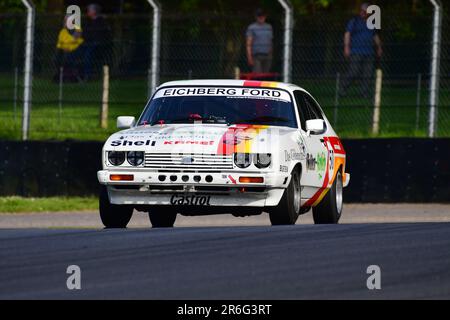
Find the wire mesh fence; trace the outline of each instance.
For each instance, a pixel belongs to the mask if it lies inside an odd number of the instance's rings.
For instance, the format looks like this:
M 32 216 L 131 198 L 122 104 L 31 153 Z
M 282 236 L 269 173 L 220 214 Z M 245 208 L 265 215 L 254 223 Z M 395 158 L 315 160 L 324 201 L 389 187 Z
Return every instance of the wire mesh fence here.
M 152 15 L 128 14 L 105 16 L 104 25 L 93 40 L 85 27 L 90 21 L 82 20 L 80 35 L 84 42 L 70 52 L 57 48 L 65 17 L 59 15 L 37 14 L 35 24 L 32 105 L 29 139 L 104 139 L 115 130 L 115 118 L 119 115 L 140 115 L 151 91 L 149 81 L 152 26 Z M 344 96 L 341 89 L 348 76 L 349 63 L 343 54 L 343 40 L 345 27 L 352 15 L 348 12 L 330 15 L 300 15 L 295 18 L 292 54 L 292 82 L 305 88 L 317 98 L 340 137 L 363 137 L 372 136 L 375 78 L 375 69 L 382 70 L 380 131 L 377 136 L 426 136 L 428 117 L 428 94 L 432 11 L 419 16 L 408 16 L 397 14 L 384 14 L 380 34 L 383 45 L 382 59 L 373 59 L 373 67 L 368 82 L 370 89 L 365 96 L 360 94 L 362 78 L 356 77 Z M 242 74 L 250 71 L 246 58 L 245 45 L 246 27 L 253 22 L 252 14 L 232 12 L 228 14 L 210 13 L 182 15 L 165 10 L 162 19 L 160 80 L 235 78 L 237 68 Z M 22 121 L 25 14 L 0 14 L 0 138 L 20 139 Z M 450 136 L 449 22 L 446 15 L 443 20 L 440 89 L 437 129 L 437 136 Z M 283 12 L 270 12 L 268 22 L 273 26 L 274 34 L 272 72 L 281 73 L 283 52 Z M 109 69 L 108 124 L 105 129 L 100 127 L 100 117 L 104 88 L 104 65 Z

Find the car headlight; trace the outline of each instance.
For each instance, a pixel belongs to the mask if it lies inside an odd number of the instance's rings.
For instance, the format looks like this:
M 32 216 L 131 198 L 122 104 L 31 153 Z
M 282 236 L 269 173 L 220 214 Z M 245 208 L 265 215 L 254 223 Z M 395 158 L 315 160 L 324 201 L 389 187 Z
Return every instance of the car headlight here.
M 266 168 L 270 165 L 271 161 L 271 154 L 267 153 L 259 153 L 254 155 L 254 163 L 256 167 L 262 169 L 262 168 Z
M 240 168 L 245 168 L 249 167 L 252 161 L 252 157 L 251 154 L 247 153 L 235 153 L 234 156 L 234 161 L 236 166 Z
M 124 163 L 125 159 L 125 152 L 119 151 L 112 151 L 108 152 L 108 160 L 110 164 L 114 166 L 118 166 Z
M 140 151 L 129 151 L 127 154 L 127 160 L 130 165 L 135 166 L 140 166 L 144 161 L 144 152 Z

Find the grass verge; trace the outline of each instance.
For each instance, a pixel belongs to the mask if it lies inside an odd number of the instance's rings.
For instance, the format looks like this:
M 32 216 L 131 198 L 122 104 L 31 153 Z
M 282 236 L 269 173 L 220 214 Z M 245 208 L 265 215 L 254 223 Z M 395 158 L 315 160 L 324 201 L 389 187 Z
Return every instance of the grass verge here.
M 106 129 L 99 128 L 99 114 L 102 96 L 102 83 L 98 80 L 82 83 L 65 83 L 63 87 L 63 101 L 59 104 L 60 89 L 58 83 L 54 83 L 49 77 L 35 76 L 33 86 L 33 104 L 31 113 L 29 140 L 64 140 L 68 139 L 104 141 L 111 133 L 118 131 L 116 127 L 116 116 L 123 115 L 139 116 L 145 105 L 147 97 L 147 83 L 144 78 L 112 79 L 110 85 L 108 124 Z M 379 122 L 380 132 L 376 137 L 372 133 L 373 111 L 373 97 L 365 98 L 360 96 L 357 85 L 350 89 L 347 96 L 336 100 L 335 79 L 328 78 L 320 79 L 298 79 L 297 83 L 308 90 L 317 98 L 337 133 L 342 138 L 409 137 L 427 137 L 429 112 L 428 101 L 428 92 L 425 87 L 418 92 L 415 77 L 407 79 L 384 79 Z M 9 74 L 1 73 L 0 78 L 0 139 L 21 140 L 22 108 L 20 97 L 14 108 L 13 98 L 14 94 L 13 77 Z M 450 137 L 450 80 L 441 79 L 437 132 L 437 137 Z
M 70 211 L 93 210 L 98 210 L 98 199 L 95 197 L 58 197 L 36 198 L 27 198 L 16 196 L 11 196 L 9 197 L 0 197 L 0 213 L 13 213 L 36 212 L 47 212 Z

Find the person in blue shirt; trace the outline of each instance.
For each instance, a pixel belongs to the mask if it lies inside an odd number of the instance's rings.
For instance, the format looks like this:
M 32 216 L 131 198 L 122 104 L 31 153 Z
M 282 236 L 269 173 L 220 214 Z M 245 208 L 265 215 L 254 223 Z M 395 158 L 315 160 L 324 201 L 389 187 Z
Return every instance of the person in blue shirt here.
M 246 33 L 246 49 L 248 65 L 251 67 L 254 73 L 266 73 L 270 72 L 272 63 L 273 39 L 273 33 L 272 26 L 266 22 L 267 14 L 261 9 L 257 9 L 255 16 L 257 20 L 248 27 Z
M 340 94 L 341 96 L 345 96 L 349 87 L 355 79 L 360 81 L 360 92 L 363 97 L 368 98 L 371 91 L 371 84 L 373 77 L 373 72 L 375 57 L 381 58 L 382 54 L 382 50 L 381 41 L 379 36 L 374 29 L 367 28 L 367 20 L 368 16 L 367 11 L 369 4 L 365 3 L 361 5 L 359 15 L 352 18 L 348 23 L 346 27 L 346 31 L 344 37 L 344 56 L 349 62 L 348 70 L 343 79 Z

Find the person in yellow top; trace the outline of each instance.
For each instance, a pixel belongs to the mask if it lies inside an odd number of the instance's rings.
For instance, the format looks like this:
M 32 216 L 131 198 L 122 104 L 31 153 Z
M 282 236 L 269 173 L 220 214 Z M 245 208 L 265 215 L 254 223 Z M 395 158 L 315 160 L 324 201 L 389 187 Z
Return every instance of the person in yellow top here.
M 58 78 L 61 71 L 63 72 L 63 80 L 78 81 L 81 79 L 79 70 L 81 61 L 82 53 L 81 53 L 84 40 L 82 36 L 82 29 L 78 26 L 71 30 L 67 26 L 67 17 L 64 18 L 64 27 L 60 30 L 56 44 L 57 54 Z
M 78 49 L 80 46 L 84 41 L 81 35 L 81 28 L 77 26 L 75 26 L 75 30 L 70 30 L 65 27 L 59 32 L 57 44 L 57 49 L 61 49 L 65 52 L 72 52 Z

